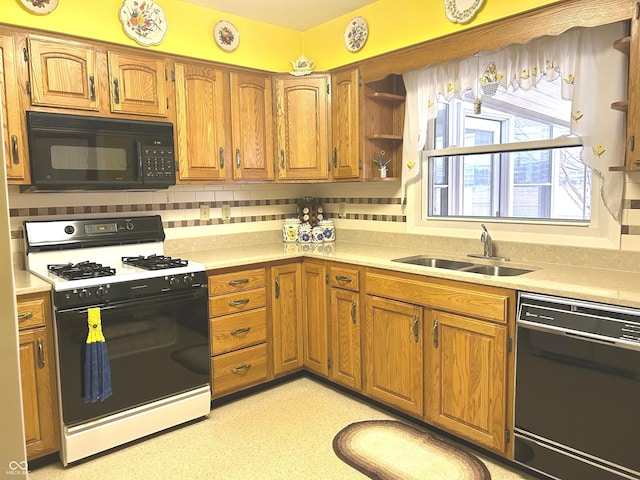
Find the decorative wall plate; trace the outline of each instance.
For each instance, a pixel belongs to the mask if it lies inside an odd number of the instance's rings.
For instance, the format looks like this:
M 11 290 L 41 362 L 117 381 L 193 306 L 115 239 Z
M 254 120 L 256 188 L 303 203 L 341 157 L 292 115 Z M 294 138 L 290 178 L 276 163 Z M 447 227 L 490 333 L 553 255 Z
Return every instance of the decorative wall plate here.
M 157 45 L 162 42 L 166 34 L 168 27 L 163 11 L 159 5 L 150 0 L 124 0 L 122 7 L 120 9 L 120 17 L 124 30 L 127 35 L 138 43 L 144 46 Z
M 58 0 L 20 0 L 21 4 L 32 13 L 42 15 L 49 14 L 56 8 L 58 4 Z
M 230 22 L 222 20 L 217 23 L 214 27 L 213 35 L 216 42 L 220 48 L 226 51 L 233 51 L 238 47 L 239 41 L 239 33 L 235 26 Z
M 368 36 L 368 26 L 366 20 L 362 17 L 358 16 L 351 19 L 346 28 L 344 34 L 344 41 L 347 49 L 352 52 L 358 52 L 364 45 Z
M 483 5 L 485 0 L 444 0 L 445 14 L 448 20 L 454 23 L 465 23 L 469 22 Z

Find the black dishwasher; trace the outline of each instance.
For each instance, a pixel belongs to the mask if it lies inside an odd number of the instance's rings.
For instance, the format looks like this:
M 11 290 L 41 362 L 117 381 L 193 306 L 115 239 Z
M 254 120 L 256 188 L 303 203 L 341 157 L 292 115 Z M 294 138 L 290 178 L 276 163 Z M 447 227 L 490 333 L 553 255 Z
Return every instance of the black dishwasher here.
M 520 293 L 518 305 L 515 410 L 515 460 L 532 469 L 563 480 L 585 479 L 598 480 L 640 479 L 640 310 L 536 294 Z

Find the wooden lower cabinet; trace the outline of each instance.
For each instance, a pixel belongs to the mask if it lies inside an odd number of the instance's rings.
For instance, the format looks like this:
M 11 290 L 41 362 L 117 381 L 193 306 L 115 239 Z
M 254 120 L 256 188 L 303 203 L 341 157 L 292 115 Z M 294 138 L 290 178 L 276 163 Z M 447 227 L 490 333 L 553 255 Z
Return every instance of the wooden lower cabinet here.
M 273 349 L 273 372 L 276 376 L 298 370 L 303 367 L 303 349 L 302 320 L 303 310 L 301 270 L 301 263 L 291 263 L 293 264 L 280 265 L 271 267 L 271 302 Z
M 27 458 L 31 460 L 57 451 L 59 447 L 57 400 L 53 349 L 51 329 L 51 304 L 48 292 L 18 296 L 19 353 L 23 408 Z
M 265 267 L 247 270 L 235 270 L 209 274 L 208 278 L 210 327 L 211 361 L 211 382 L 212 398 L 217 398 L 266 381 L 270 378 L 268 363 L 268 347 L 266 292 L 266 272 Z
M 364 362 L 365 382 L 364 393 L 391 406 L 414 415 L 422 415 L 423 403 L 423 343 L 422 339 L 423 323 L 423 308 L 418 306 L 385 298 L 367 295 L 366 306 L 366 316 L 364 328 Z
M 330 297 L 331 319 L 331 347 L 330 351 L 331 365 L 330 377 L 332 381 L 359 391 L 362 387 L 361 358 L 361 320 L 359 298 L 360 293 L 337 288 L 331 288 Z
M 325 264 L 305 261 L 302 266 L 303 310 L 303 337 L 304 367 L 325 377 L 329 377 L 329 358 L 328 345 L 329 327 L 326 270 Z
M 507 429 L 507 353 L 506 348 L 507 326 L 431 309 L 426 315 L 426 322 L 433 335 L 425 342 L 426 356 L 426 367 L 425 416 L 426 421 L 489 449 L 505 454 Z

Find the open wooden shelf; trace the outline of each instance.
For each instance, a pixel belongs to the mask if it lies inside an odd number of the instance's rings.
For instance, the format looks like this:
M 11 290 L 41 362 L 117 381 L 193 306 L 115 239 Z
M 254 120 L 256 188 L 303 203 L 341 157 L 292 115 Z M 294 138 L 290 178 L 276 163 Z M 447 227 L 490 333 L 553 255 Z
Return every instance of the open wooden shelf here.
M 402 135 L 390 134 L 380 134 L 374 133 L 376 134 L 372 134 L 366 135 L 366 138 L 371 139 L 377 139 L 396 140 L 400 141 L 404 140 Z
M 611 106 L 612 109 L 624 112 L 628 112 L 628 102 L 626 101 L 618 101 L 612 103 Z
M 372 92 L 367 95 L 367 97 L 375 101 L 381 101 L 393 103 L 401 103 L 405 101 L 405 96 L 391 93 L 381 92 Z
M 630 48 L 631 38 L 632 37 L 628 36 L 614 41 L 613 46 L 615 49 L 627 55 L 631 54 L 630 53 Z

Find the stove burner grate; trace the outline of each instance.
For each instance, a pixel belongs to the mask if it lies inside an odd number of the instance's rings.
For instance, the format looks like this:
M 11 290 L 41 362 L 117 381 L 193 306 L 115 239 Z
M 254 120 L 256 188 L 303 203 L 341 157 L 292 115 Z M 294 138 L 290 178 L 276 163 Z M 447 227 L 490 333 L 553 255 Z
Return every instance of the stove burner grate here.
M 188 261 L 181 259 L 168 256 L 153 254 L 155 255 L 130 257 L 122 257 L 122 262 L 125 264 L 135 266 L 147 270 L 158 270 L 188 266 Z
M 51 264 L 47 265 L 48 271 L 58 276 L 68 280 L 73 280 L 100 277 L 111 276 L 115 275 L 116 271 L 115 269 L 95 262 L 84 261 L 75 264 L 71 263 L 63 264 Z

